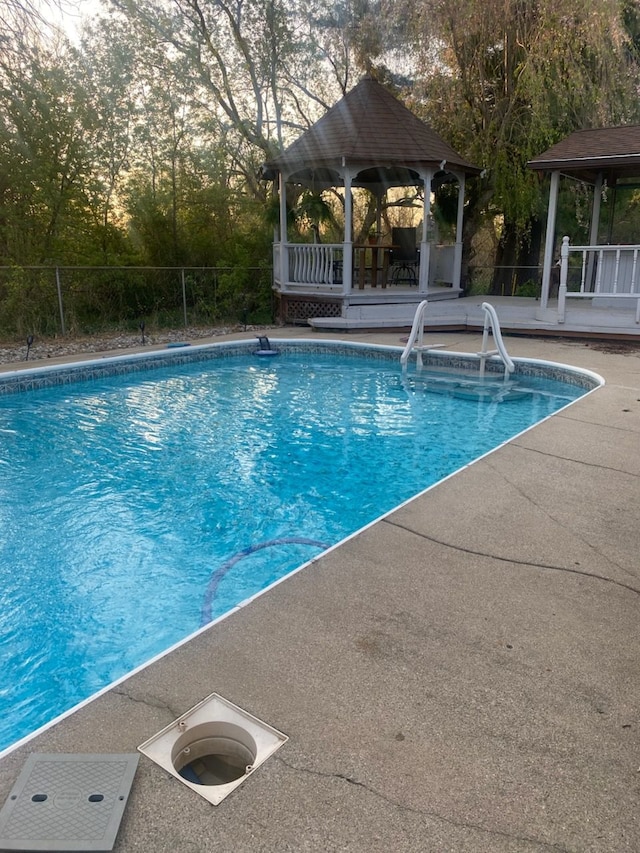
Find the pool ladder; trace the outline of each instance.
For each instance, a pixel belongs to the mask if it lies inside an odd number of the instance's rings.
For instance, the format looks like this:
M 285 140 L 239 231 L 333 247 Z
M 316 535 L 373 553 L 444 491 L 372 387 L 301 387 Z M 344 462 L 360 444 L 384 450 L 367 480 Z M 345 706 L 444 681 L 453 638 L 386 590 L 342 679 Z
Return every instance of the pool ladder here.
M 409 357 L 412 352 L 416 352 L 416 361 L 418 369 L 422 369 L 423 365 L 422 356 L 423 352 L 444 346 L 443 344 L 436 344 L 426 345 L 423 343 L 424 323 L 424 316 L 428 304 L 428 300 L 423 300 L 418 306 L 415 313 L 410 334 L 406 345 L 401 356 L 401 363 L 403 370 L 406 370 Z
M 474 354 L 480 361 L 480 377 L 484 379 L 486 360 L 498 354 L 504 365 L 505 369 L 505 380 L 515 370 L 515 366 L 507 351 L 503 341 L 499 322 L 496 311 L 491 304 L 484 302 L 481 306 L 484 312 L 484 321 L 482 345 L 481 351 Z M 419 371 L 423 366 L 422 353 L 445 345 L 435 344 L 425 345 L 423 341 L 424 323 L 424 317 L 428 304 L 428 300 L 423 300 L 416 309 L 409 338 L 401 356 L 401 364 L 404 371 L 412 352 L 416 352 L 416 365 Z M 493 337 L 495 348 L 491 350 L 487 349 L 490 329 Z

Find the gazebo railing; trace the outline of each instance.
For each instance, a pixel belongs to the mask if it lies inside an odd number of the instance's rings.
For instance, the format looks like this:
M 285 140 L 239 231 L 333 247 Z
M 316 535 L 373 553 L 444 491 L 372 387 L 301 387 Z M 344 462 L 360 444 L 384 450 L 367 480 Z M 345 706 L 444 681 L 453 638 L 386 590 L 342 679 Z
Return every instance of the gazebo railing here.
M 342 287 L 343 279 L 343 244 L 286 244 L 274 244 L 274 269 L 276 273 L 276 280 L 282 288 L 287 288 L 293 285 L 311 285 L 321 287 L 326 286 L 334 290 L 334 286 Z M 286 280 L 282 281 L 283 272 Z M 281 252 L 285 252 L 283 260 Z
M 377 249 L 376 266 L 377 274 L 371 278 L 371 287 L 376 287 L 376 278 L 381 288 L 386 288 L 388 284 L 397 284 L 385 264 L 389 263 L 392 247 L 385 245 L 373 246 L 362 244 L 352 248 L 350 287 L 347 282 L 348 272 L 344 244 L 290 243 L 275 242 L 273 246 L 274 283 L 277 290 L 284 292 L 312 294 L 334 294 L 363 289 L 364 282 L 369 280 L 373 258 L 368 253 Z M 420 268 L 420 281 L 424 275 L 424 282 L 417 292 L 426 293 L 429 286 L 443 284 L 452 287 L 452 292 L 458 292 L 453 282 L 458 281 L 462 244 L 432 245 L 421 244 L 420 258 L 422 263 L 424 257 L 425 269 Z
M 586 298 L 603 297 L 614 299 L 636 300 L 636 311 L 635 322 L 640 324 L 640 245 L 629 245 L 607 246 L 598 245 L 586 246 L 570 246 L 569 238 L 565 236 L 562 241 L 558 298 L 558 323 L 564 323 L 567 298 Z
M 342 263 L 343 249 L 342 245 L 320 244 L 288 245 L 290 280 L 297 283 L 322 284 L 342 284 Z

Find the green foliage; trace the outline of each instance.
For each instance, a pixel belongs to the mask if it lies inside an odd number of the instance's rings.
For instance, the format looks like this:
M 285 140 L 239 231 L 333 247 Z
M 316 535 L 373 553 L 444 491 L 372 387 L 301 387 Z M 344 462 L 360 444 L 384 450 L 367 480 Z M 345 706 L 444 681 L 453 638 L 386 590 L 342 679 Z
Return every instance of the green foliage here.
M 18 267 L 0 271 L 0 330 L 5 336 L 12 337 L 25 338 L 29 335 L 56 335 L 60 330 L 57 308 L 57 295 L 55 279 L 53 270 L 32 271 L 28 272 Z
M 519 297 L 533 297 L 537 298 L 540 296 L 541 288 L 540 283 L 533 280 L 534 279 L 530 279 L 517 286 L 515 291 L 514 296 Z
M 635 0 L 456 0 L 313 0 L 244 0 L 236 5 L 219 3 L 159 4 L 153 0 L 115 0 L 92 22 L 76 47 L 63 40 L 38 41 L 17 29 L 5 34 L 7 49 L 0 58 L 0 264 L 16 267 L 32 265 L 227 267 L 221 281 L 190 271 L 187 286 L 195 314 L 211 319 L 226 314 L 270 310 L 270 292 L 250 270 L 270 267 L 272 227 L 277 222 L 278 205 L 258 177 L 260 164 L 299 135 L 367 70 L 385 81 L 394 76 L 381 62 L 401 59 L 394 77 L 410 84 L 409 104 L 468 159 L 486 169 L 482 178 L 467 183 L 466 234 L 484 232 L 503 267 L 534 266 L 546 204 L 546 185 L 525 164 L 575 128 L 638 121 L 640 14 Z M 75 280 L 68 296 L 69 325 L 86 329 L 119 312 L 123 323 L 135 325 L 139 317 L 180 317 L 183 285 L 168 271 L 150 281 L 142 271 L 134 288 L 132 275 L 113 271 Z M 290 234 L 310 241 L 317 226 L 327 242 L 339 234 L 340 207 L 328 194 L 301 191 L 291 208 Z M 46 324 L 24 300 L 37 293 L 50 300 L 49 286 L 30 276 L 0 300 L 21 330 Z M 587 238 L 589 205 L 578 189 L 562 187 L 557 220 L 573 240 Z M 616 204 L 620 238 L 637 232 L 637 201 L 616 199 L 606 191 L 602 218 Z M 453 233 L 457 211 L 457 191 L 445 185 L 436 192 L 440 234 Z M 375 206 L 356 193 L 355 230 L 365 235 L 376 217 Z
M 65 333 L 88 334 L 104 331 L 137 331 L 143 321 L 147 330 L 186 325 L 213 325 L 217 323 L 270 323 L 273 319 L 270 266 L 235 266 L 224 268 L 195 268 L 173 269 L 143 268 L 58 268 Z M 6 337 L 26 338 L 29 333 L 41 337 L 58 335 L 62 332 L 55 268 L 13 268 L 0 271 L 0 334 Z
M 493 229 L 496 218 L 501 224 L 501 239 L 497 248 L 501 263 L 509 265 L 528 262 L 546 206 L 546 189 L 526 162 L 574 130 L 638 120 L 639 108 L 637 95 L 640 69 L 629 35 L 637 23 L 636 4 L 624 2 L 624 16 L 617 0 L 546 0 L 528 4 L 513 0 L 461 0 L 453 5 L 428 0 L 417 5 L 417 14 L 407 21 L 405 31 L 419 57 L 414 102 L 433 126 L 467 158 L 487 170 L 476 188 L 468 187 L 467 227 Z
M 560 180 L 556 222 L 556 230 L 560 241 L 562 236 L 569 235 L 571 244 L 584 245 L 589 243 L 590 226 L 593 197 L 593 188 L 578 181 Z M 548 182 L 544 181 L 543 192 L 546 196 L 548 190 Z M 558 256 L 560 248 L 558 244 L 557 250 Z
M 322 193 L 309 190 L 304 190 L 298 198 L 295 211 L 298 222 L 304 226 L 327 224 L 332 224 L 334 220 L 333 212 L 330 206 L 323 197 Z
M 219 276 L 218 307 L 221 317 L 246 325 L 253 323 L 267 323 L 272 321 L 273 315 L 271 300 L 271 270 L 260 270 L 235 267 L 223 273 Z
M 483 268 L 476 269 L 470 266 L 469 271 L 469 280 L 467 290 L 468 295 L 473 296 L 483 296 L 489 293 L 491 285 L 491 269 Z

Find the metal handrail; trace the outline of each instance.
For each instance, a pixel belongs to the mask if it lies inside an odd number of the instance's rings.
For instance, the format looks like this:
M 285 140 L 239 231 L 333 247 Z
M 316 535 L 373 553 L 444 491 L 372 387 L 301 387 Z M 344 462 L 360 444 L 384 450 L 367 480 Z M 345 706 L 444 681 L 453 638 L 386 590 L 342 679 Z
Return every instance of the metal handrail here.
M 493 306 L 485 301 L 481 306 L 485 313 L 482 346 L 482 350 L 475 354 L 480 360 L 480 378 L 484 377 L 487 359 L 498 354 L 505 366 L 505 380 L 515 369 L 515 365 L 508 353 L 502 338 L 501 330 L 497 314 Z M 428 304 L 428 300 L 423 300 L 418 306 L 415 313 L 410 334 L 400 359 L 403 370 L 406 370 L 409 357 L 412 352 L 416 352 L 416 363 L 419 370 L 423 368 L 422 353 L 445 345 L 435 344 L 427 345 L 423 344 L 424 317 Z M 489 329 L 491 329 L 496 348 L 492 350 L 487 350 Z
M 416 350 L 417 356 L 417 366 L 420 370 L 423 366 L 422 357 L 423 350 L 431 348 L 423 346 L 424 315 L 428 304 L 428 300 L 423 300 L 418 306 L 415 313 L 410 334 L 406 345 L 400 359 L 403 370 L 406 370 L 409 357 L 412 351 Z
M 499 355 L 505 366 L 505 379 L 515 370 L 515 366 L 507 351 L 503 341 L 498 317 L 494 307 L 490 303 L 484 302 L 481 306 L 485 313 L 482 346 L 482 350 L 476 354 L 480 360 L 480 376 L 484 378 L 486 360 L 493 355 Z M 492 350 L 487 350 L 489 328 L 491 328 L 496 349 Z

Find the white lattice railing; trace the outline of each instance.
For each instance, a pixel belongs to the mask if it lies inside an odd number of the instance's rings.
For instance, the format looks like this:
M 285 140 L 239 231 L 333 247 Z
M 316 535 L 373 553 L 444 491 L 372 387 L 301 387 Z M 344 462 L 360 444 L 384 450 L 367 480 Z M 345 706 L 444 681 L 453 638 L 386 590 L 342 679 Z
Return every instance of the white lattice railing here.
M 562 243 L 560 269 L 560 282 L 558 296 L 558 323 L 564 323 L 566 308 L 566 298 L 588 298 L 599 297 L 632 299 L 636 300 L 636 323 L 640 323 L 640 245 L 610 246 L 570 246 L 568 237 L 564 237 Z
M 322 244 L 291 244 L 286 247 L 288 254 L 289 281 L 292 283 L 333 285 L 342 283 L 342 263 L 343 247 L 338 245 Z
M 274 280 L 281 290 L 296 289 L 309 285 L 314 292 L 335 292 L 342 289 L 343 281 L 343 261 L 344 249 L 342 244 L 287 244 L 273 243 Z

